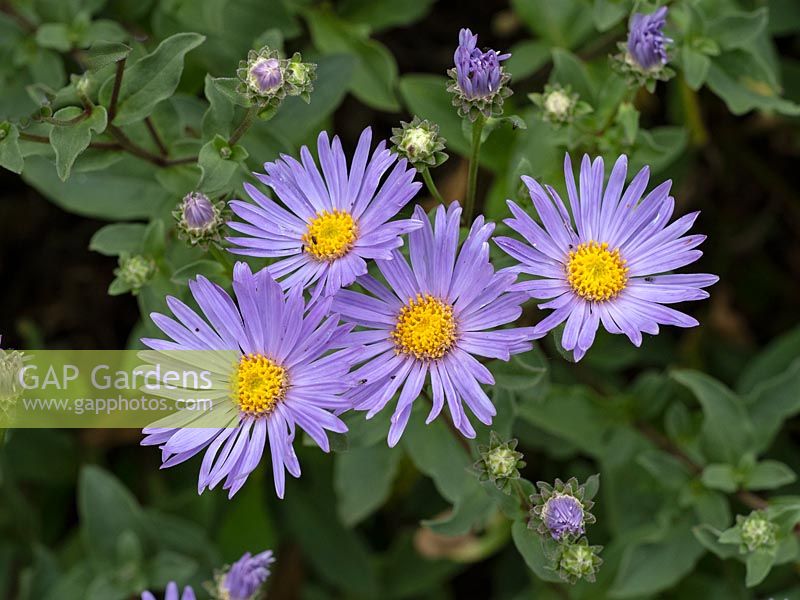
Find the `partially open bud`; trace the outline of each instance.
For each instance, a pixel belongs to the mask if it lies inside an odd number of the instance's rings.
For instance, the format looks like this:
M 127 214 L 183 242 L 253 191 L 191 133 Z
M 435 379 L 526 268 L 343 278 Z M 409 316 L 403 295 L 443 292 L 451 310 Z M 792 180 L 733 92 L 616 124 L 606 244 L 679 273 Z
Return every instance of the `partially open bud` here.
M 460 116 L 468 118 L 474 123 L 481 115 L 485 118 L 502 114 L 504 100 L 513 93 L 509 86 L 510 76 L 500 63 L 512 55 L 491 49 L 481 51 L 477 46 L 478 36 L 467 29 L 461 29 L 459 36 L 459 44 L 454 54 L 455 67 L 447 71 L 452 80 L 447 89 L 453 94 L 453 105 L 457 107 Z
M 585 485 L 579 485 L 577 479 L 571 478 L 565 483 L 558 478 L 552 486 L 544 482 L 537 482 L 540 493 L 530 497 L 533 504 L 530 513 L 531 519 L 529 523 L 529 528 L 534 528 L 542 535 L 546 535 L 559 542 L 577 539 L 585 533 L 585 524 L 595 522 L 595 517 L 589 512 L 594 504 L 591 500 L 586 498 Z
M 109 294 L 120 294 L 130 291 L 133 295 L 137 295 L 146 284 L 152 279 L 156 272 L 156 267 L 155 262 L 151 259 L 141 255 L 132 255 L 124 254 L 119 257 L 119 266 L 114 272 L 117 278 L 112 284 L 109 290 Z
M 257 600 L 263 597 L 263 591 L 264 585 L 270 575 L 270 565 L 275 562 L 272 551 L 265 551 L 256 555 L 247 552 L 231 566 L 216 574 L 213 587 L 209 590 L 214 598 L 220 600 Z
M 557 561 L 557 570 L 562 579 L 570 583 L 574 583 L 581 579 L 591 582 L 595 581 L 596 575 L 603 561 L 599 556 L 602 546 L 589 546 L 588 541 L 585 537 L 576 542 L 563 545 Z
M 515 438 L 504 442 L 493 430 L 490 435 L 490 442 L 488 446 L 480 445 L 478 448 L 480 459 L 475 463 L 474 468 L 481 481 L 491 481 L 500 489 L 508 493 L 512 481 L 520 478 L 519 469 L 524 468 L 525 464 L 522 453 L 515 451 L 518 442 Z
M 443 152 L 446 140 L 439 135 L 439 126 L 427 120 L 420 120 L 416 115 L 410 123 L 401 121 L 401 127 L 392 129 L 393 136 L 389 139 L 394 145 L 393 150 L 399 155 L 406 158 L 410 164 L 419 170 L 439 166 L 448 159 L 447 155 Z
M 674 41 L 664 35 L 663 30 L 666 24 L 667 7 L 662 7 L 650 14 L 636 13 L 632 15 L 629 26 L 628 42 L 619 44 L 619 53 L 613 57 L 613 66 L 624 75 L 635 85 L 646 85 L 648 89 L 653 89 L 657 80 L 666 81 L 675 74 L 667 65 L 669 59 L 667 47 Z
M 200 192 L 192 192 L 187 194 L 173 213 L 172 213 L 177 222 L 178 235 L 192 246 L 196 245 L 207 247 L 210 242 L 217 241 L 221 238 L 221 230 L 224 223 L 223 211 L 224 207 L 224 202 L 213 203 L 206 195 Z
M 757 550 L 768 550 L 773 549 L 776 545 L 778 528 L 776 524 L 772 522 L 763 511 L 753 511 L 746 517 L 739 515 L 737 517 L 737 525 L 741 528 L 742 551 L 753 552 Z
M 239 92 L 248 97 L 253 105 L 272 111 L 276 110 L 286 96 L 301 96 L 308 102 L 315 77 L 316 64 L 303 63 L 301 55 L 297 53 L 289 60 L 280 57 L 279 52 L 266 46 L 257 52 L 251 49 L 247 59 L 240 62 L 237 74 L 241 82 Z

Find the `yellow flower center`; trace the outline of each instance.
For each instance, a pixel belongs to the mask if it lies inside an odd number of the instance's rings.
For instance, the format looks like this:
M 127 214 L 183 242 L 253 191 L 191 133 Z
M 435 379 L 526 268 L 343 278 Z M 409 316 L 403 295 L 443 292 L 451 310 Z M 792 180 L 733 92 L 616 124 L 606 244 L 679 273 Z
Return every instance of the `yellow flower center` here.
M 403 307 L 398 315 L 396 325 L 390 336 L 395 343 L 397 352 L 412 355 L 418 359 L 431 360 L 442 358 L 455 342 L 456 328 L 452 307 L 429 295 L 423 296 L 418 294 L 415 299 L 409 299 L 407 305 Z
M 570 252 L 569 261 L 566 267 L 568 282 L 576 294 L 589 301 L 604 301 L 615 297 L 626 287 L 628 269 L 625 261 L 620 255 L 619 249 L 609 250 L 608 243 L 591 242 L 579 244 L 576 250 Z
M 234 376 L 234 396 L 239 407 L 242 412 L 253 415 L 263 415 L 271 413 L 279 402 L 285 395 L 288 385 L 288 378 L 286 370 L 261 354 L 249 354 L 241 357 Z
M 356 222 L 348 212 L 335 210 L 332 212 L 324 211 L 317 213 L 316 217 L 309 222 L 307 231 L 301 238 L 306 251 L 320 261 L 331 261 L 344 255 L 350 250 L 357 236 L 358 230 Z

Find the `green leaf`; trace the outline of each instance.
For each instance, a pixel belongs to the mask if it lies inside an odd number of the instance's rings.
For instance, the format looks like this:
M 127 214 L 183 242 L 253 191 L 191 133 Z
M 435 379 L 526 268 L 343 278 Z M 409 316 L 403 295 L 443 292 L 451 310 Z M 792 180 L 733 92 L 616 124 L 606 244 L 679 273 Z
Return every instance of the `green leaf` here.
M 710 23 L 706 30 L 706 34 L 713 39 L 725 50 L 748 47 L 765 30 L 768 20 L 768 10 L 765 6 L 753 12 L 729 12 L 722 17 Z
M 736 115 L 741 115 L 756 109 L 763 110 L 773 110 L 786 115 L 793 116 L 800 115 L 800 105 L 787 99 L 781 98 L 776 84 L 772 79 L 774 75 L 765 69 L 764 65 L 750 54 L 740 50 L 724 52 L 713 60 L 707 78 L 707 85 L 716 94 L 724 100 L 730 111 Z
M 793 470 L 788 466 L 781 462 L 773 460 L 765 460 L 756 464 L 744 481 L 744 488 L 752 490 L 768 490 L 775 489 L 794 482 L 797 478 Z
M 530 29 L 540 37 L 547 41 L 549 45 L 566 48 L 573 48 L 587 37 L 593 30 L 593 10 L 584 0 L 559 0 L 555 2 L 551 0 L 512 0 L 511 4 L 514 10 Z
M 631 544 L 625 548 L 618 571 L 608 595 L 614 598 L 633 598 L 655 594 L 675 584 L 691 571 L 704 552 L 704 547 L 698 542 L 686 517 L 680 521 L 664 528 L 659 534 L 641 542 Z
M 565 87 L 570 85 L 573 91 L 579 94 L 581 100 L 591 103 L 593 103 L 595 98 L 595 93 L 585 65 L 577 56 L 563 49 L 554 48 L 552 52 L 554 65 L 550 80 L 553 83 L 558 83 Z
M 205 37 L 196 33 L 178 33 L 162 41 L 153 52 L 143 57 L 126 70 L 120 90 L 117 114 L 112 122 L 118 126 L 129 125 L 150 115 L 158 103 L 172 96 L 180 80 L 184 65 L 184 55 L 204 42 Z M 110 96 L 110 81 L 104 87 Z
M 547 369 L 544 357 L 537 347 L 523 354 L 513 355 L 509 361 L 493 361 L 490 365 L 497 386 L 514 391 L 524 391 L 526 400 L 533 400 L 542 396 L 546 389 L 547 379 Z
M 389 496 L 402 454 L 399 450 L 388 447 L 382 436 L 379 442 L 371 446 L 350 449 L 346 452 L 337 454 L 334 467 L 334 485 L 337 495 L 337 512 L 345 525 L 352 526 L 363 520 L 380 507 Z
M 709 525 L 703 524 L 694 527 L 693 532 L 696 538 L 704 547 L 723 560 L 736 556 L 739 552 L 737 547 L 729 544 L 724 544 L 719 542 L 720 531 Z
M 761 550 L 757 550 L 748 555 L 746 561 L 746 578 L 745 582 L 747 587 L 754 587 L 763 581 L 769 573 L 776 559 L 775 553 L 772 553 Z
M 340 596 L 348 598 L 378 598 L 378 583 L 376 570 L 367 546 L 354 529 L 345 527 L 338 521 L 332 502 L 320 502 L 320 496 L 296 488 L 292 492 L 291 502 L 283 503 L 282 508 L 285 513 L 285 524 L 295 541 L 302 547 L 309 562 L 324 580 L 347 592 Z
M 219 528 L 218 536 L 220 549 L 226 561 L 236 560 L 245 552 L 273 546 L 277 541 L 277 534 L 272 511 L 266 509 L 268 500 L 267 496 L 272 494 L 265 479 L 271 478 L 271 474 L 257 471 L 250 476 L 251 480 L 232 499 L 227 500 Z
M 18 129 L 15 125 L 8 123 L 0 123 L 0 166 L 13 172 L 18 174 L 22 173 L 24 165 L 24 159 L 21 153 L 18 142 L 19 138 L 19 133 Z
M 469 489 L 477 486 L 477 480 L 468 473 L 472 460 L 471 456 L 462 448 L 439 417 L 427 426 L 424 421 L 424 410 L 418 409 L 413 411 L 406 429 L 401 439 L 405 451 L 419 470 L 432 479 L 442 497 L 454 504 Z
M 710 464 L 704 468 L 701 477 L 701 481 L 707 488 L 719 490 L 728 493 L 733 493 L 738 489 L 739 485 L 737 473 L 732 466 L 725 464 Z
M 126 532 L 130 532 L 142 539 L 146 538 L 145 524 L 142 511 L 133 495 L 115 478 L 110 474 L 96 466 L 87 466 L 82 469 L 78 484 L 78 506 L 84 543 L 93 559 L 100 564 L 114 564 L 120 538 Z
M 397 63 L 391 53 L 380 43 L 365 37 L 363 29 L 350 25 L 327 11 L 319 10 L 306 13 L 314 44 L 325 53 L 348 53 L 354 55 L 358 61 L 353 77 L 350 90 L 355 96 L 371 107 L 386 111 L 394 112 L 400 108 L 395 91 L 398 75 Z
M 202 171 L 202 178 L 199 185 L 200 189 L 210 196 L 226 190 L 229 182 L 236 172 L 242 165 L 248 156 L 248 152 L 240 144 L 231 148 L 223 136 L 217 135 L 213 139 L 204 145 L 200 151 L 198 158 L 198 164 Z
M 737 389 L 743 394 L 752 392 L 757 385 L 782 374 L 795 362 L 800 354 L 800 327 L 796 327 L 789 332 L 782 335 L 768 344 L 766 348 L 756 358 L 750 362 L 738 381 Z
M 369 26 L 376 31 L 392 27 L 410 24 L 425 16 L 429 11 L 435 0 L 347 0 L 337 5 L 340 14 L 348 21 L 354 23 L 362 23 Z
M 89 249 L 107 256 L 118 256 L 125 253 L 132 254 L 141 252 L 146 229 L 146 225 L 137 223 L 124 224 L 117 223 L 103 227 L 94 234 L 90 240 Z
M 65 183 L 60 180 L 56 174 L 51 161 L 39 156 L 28 156 L 23 177 L 26 182 L 66 210 L 81 215 L 110 220 L 125 220 L 149 217 L 160 208 L 169 197 L 154 178 L 154 167 L 138 159 L 127 157 L 101 171 L 76 174 Z
M 757 444 L 756 450 L 760 451 L 768 448 L 780 430 L 784 420 L 800 412 L 800 358 L 796 360 L 783 372 L 771 378 L 756 386 L 746 397 L 749 413 L 754 425 Z
M 517 549 L 522 556 L 526 564 L 542 581 L 556 582 L 562 581 L 553 568 L 553 561 L 546 557 L 543 548 L 540 536 L 536 533 L 528 528 L 526 522 L 518 520 L 513 523 L 512 530 L 512 538 Z
M 505 69 L 512 75 L 512 80 L 516 81 L 532 75 L 542 67 L 548 63 L 551 58 L 551 49 L 549 44 L 540 40 L 525 40 L 514 45 L 510 50 L 511 57 L 504 62 Z
M 709 70 L 711 66 L 711 59 L 706 55 L 688 46 L 684 46 L 681 52 L 680 56 L 685 78 L 687 85 L 693 90 L 699 90 L 705 82 Z
M 69 29 L 67 25 L 62 23 L 44 23 L 37 30 L 35 36 L 36 41 L 39 46 L 63 52 L 69 51 L 72 46 Z
M 95 71 L 128 57 L 132 49 L 125 44 L 118 42 L 98 41 L 93 43 L 87 51 L 87 66 L 89 70 Z
M 91 142 L 93 132 L 101 133 L 105 130 L 107 123 L 107 116 L 105 108 L 101 106 L 94 106 L 88 117 L 70 125 L 54 125 L 50 132 L 49 139 L 55 151 L 57 173 L 61 180 L 65 181 L 69 178 L 72 167 L 78 155 L 86 149 Z M 76 107 L 65 107 L 54 114 L 55 119 L 68 120 L 74 118 L 84 112 Z
M 630 8 L 627 1 L 613 0 L 594 0 L 592 16 L 595 26 L 600 31 L 606 31 L 621 21 L 628 15 Z
M 700 403 L 704 411 L 703 434 L 706 450 L 710 457 L 731 464 L 736 464 L 742 455 L 752 449 L 753 441 L 753 427 L 741 400 L 725 386 L 707 375 L 695 371 L 685 370 L 672 371 L 672 377 L 691 391 Z

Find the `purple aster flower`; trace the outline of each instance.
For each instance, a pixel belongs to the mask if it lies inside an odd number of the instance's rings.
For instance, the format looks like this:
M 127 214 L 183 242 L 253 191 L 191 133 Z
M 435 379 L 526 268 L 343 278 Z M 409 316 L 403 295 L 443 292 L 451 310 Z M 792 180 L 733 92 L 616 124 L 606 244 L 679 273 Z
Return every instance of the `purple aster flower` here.
M 351 404 L 342 396 L 351 386 L 350 369 L 364 348 L 351 346 L 336 352 L 330 350 L 348 346 L 350 326 L 339 325 L 339 315 L 328 316 L 331 300 L 321 300 L 306 308 L 300 287 L 284 294 L 266 270 L 253 274 L 244 262 L 234 267 L 233 284 L 236 302 L 220 287 L 201 276 L 189 283 L 191 291 L 206 320 L 176 298 L 169 297 L 166 302 L 178 321 L 155 312 L 151 316 L 155 324 L 174 341 L 143 339 L 143 343 L 159 352 L 143 354 L 152 363 L 181 364 L 181 360 L 199 362 L 210 375 L 211 384 L 200 391 L 178 388 L 176 398 L 193 398 L 200 394 L 214 401 L 210 416 L 196 410 L 183 409 L 144 430 L 143 445 L 158 445 L 162 451 L 164 468 L 174 466 L 205 450 L 197 490 L 212 489 L 222 481 L 232 498 L 258 464 L 268 440 L 271 454 L 275 487 L 278 497 L 284 496 L 285 470 L 295 477 L 300 477 L 300 467 L 292 445 L 298 427 L 302 429 L 326 452 L 330 450 L 326 431 L 346 432 L 346 425 L 331 412 L 349 409 Z M 201 351 L 175 356 L 173 351 Z
M 382 141 L 370 157 L 371 131 L 368 127 L 362 133 L 348 173 L 345 155 L 338 136 L 330 143 L 326 132 L 319 133 L 318 151 L 323 174 L 318 169 L 307 146 L 301 149 L 301 162 L 285 155 L 275 162 L 265 164 L 266 175 L 256 175 L 262 182 L 273 189 L 286 208 L 281 207 L 250 184 L 245 184 L 245 189 L 255 203 L 236 201 L 231 202 L 232 211 L 248 223 L 230 222 L 228 226 L 246 236 L 227 238 L 236 247 L 229 250 L 235 254 L 282 259 L 267 267 L 276 278 L 282 278 L 283 287 L 288 288 L 298 284 L 304 287 L 318 281 L 314 294 L 330 295 L 354 282 L 356 277 L 367 272 L 366 259 L 391 259 L 393 249 L 403 246 L 401 235 L 420 227 L 421 223 L 414 220 L 390 221 L 415 195 L 422 184 L 413 181 L 416 171 L 386 148 L 386 143 Z M 395 166 L 381 185 L 381 179 L 396 161 Z
M 217 212 L 215 207 L 207 196 L 200 192 L 191 192 L 184 197 L 182 205 L 182 212 L 187 227 L 196 230 L 203 230 L 213 225 L 217 216 Z
M 283 74 L 281 66 L 281 62 L 277 57 L 261 58 L 253 63 L 249 70 L 250 80 L 254 88 L 256 88 L 262 93 L 268 93 L 281 85 L 283 81 Z
M 484 51 L 477 48 L 478 35 L 472 33 L 470 29 L 461 29 L 459 33 L 459 44 L 454 54 L 458 85 L 465 99 L 472 100 L 490 97 L 498 91 L 503 79 L 503 74 L 500 62 L 509 58 L 511 54 L 503 54 L 491 49 Z
M 666 23 L 667 7 L 665 6 L 650 14 L 635 13 L 632 17 L 627 45 L 628 52 L 635 62 L 643 69 L 648 70 L 666 64 L 668 59 L 665 46 L 673 40 L 664 36 L 663 29 Z
M 570 495 L 562 494 L 555 494 L 547 500 L 543 507 L 542 514 L 543 520 L 548 530 L 554 539 L 559 540 L 565 536 L 573 536 L 578 537 L 584 533 L 584 512 L 582 503 L 576 498 Z
M 368 347 L 362 359 L 369 361 L 352 374 L 361 384 L 352 394 L 355 409 L 368 411 L 367 419 L 381 411 L 397 391 L 401 389 L 388 437 L 390 447 L 397 443 L 408 421 L 414 400 L 418 397 L 428 376 L 431 382 L 433 407 L 427 419 L 428 424 L 439 415 L 446 399 L 454 425 L 467 437 L 475 437 L 475 432 L 463 408 L 463 402 L 481 422 L 490 425 L 496 410 L 479 384 L 494 384 L 492 374 L 473 355 L 509 360 L 510 355 L 531 349 L 529 329 L 492 329 L 519 318 L 525 294 L 507 292 L 517 275 L 507 272 L 495 273 L 489 259 L 489 239 L 495 226 L 478 217 L 458 252 L 460 208 L 456 202 L 446 209 L 441 205 L 437 208 L 433 230 L 422 208 L 416 207 L 415 216 L 424 226 L 408 235 L 411 267 L 397 250 L 391 260 L 377 260 L 377 265 L 390 289 L 367 274 L 357 280 L 371 295 L 341 289 L 332 306 L 344 318 L 366 329 L 352 334 Z
M 663 305 L 707 298 L 709 294 L 702 289 L 715 283 L 719 278 L 709 274 L 663 274 L 696 261 L 703 253 L 696 249 L 706 237 L 702 235 L 685 236 L 700 212 L 688 214 L 667 226 L 674 209 L 674 199 L 669 194 L 671 182 L 662 183 L 642 199 L 649 177 L 649 168 L 643 168 L 625 190 L 627 156 L 619 156 L 604 190 L 604 165 L 601 157 L 592 162 L 584 155 L 580 171 L 580 189 L 576 188 L 570 158 L 567 154 L 565 161 L 565 174 L 572 218 L 555 190 L 547 185 L 550 198 L 538 183 L 529 177 L 522 178 L 542 222 L 543 228 L 511 200 L 507 202 L 515 218 L 504 221 L 524 237 L 525 243 L 504 236 L 496 239 L 498 245 L 521 263 L 515 270 L 540 278 L 519 283 L 515 288 L 525 290 L 534 298 L 550 300 L 539 307 L 555 310 L 534 327 L 538 337 L 566 321 L 561 343 L 564 349 L 574 352 L 575 359 L 579 361 L 592 344 L 599 324 L 612 334 L 624 334 L 638 347 L 642 341 L 642 333 L 658 334 L 660 324 L 690 327 L 698 325 L 697 319 Z
M 179 588 L 175 582 L 170 582 L 166 589 L 164 600 L 196 600 L 195 594 L 192 588 L 188 586 L 184 588 L 183 592 L 179 597 Z M 157 600 L 155 596 L 149 591 L 144 591 L 141 596 L 141 600 Z
M 266 551 L 254 556 L 248 552 L 232 565 L 228 571 L 221 579 L 219 585 L 222 597 L 231 600 L 251 600 L 270 576 L 270 565 L 275 562 L 272 551 Z

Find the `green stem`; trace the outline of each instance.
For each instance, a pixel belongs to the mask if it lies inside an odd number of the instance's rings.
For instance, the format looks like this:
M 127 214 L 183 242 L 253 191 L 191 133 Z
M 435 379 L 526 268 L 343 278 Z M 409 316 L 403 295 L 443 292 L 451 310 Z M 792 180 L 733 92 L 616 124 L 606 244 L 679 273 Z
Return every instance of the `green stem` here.
M 429 169 L 427 168 L 422 169 L 421 173 L 428 190 L 437 202 L 444 204 L 444 200 L 431 176 Z
M 467 226 L 471 225 L 474 215 L 477 186 L 477 176 L 478 172 L 482 130 L 485 124 L 485 119 L 481 114 L 472 125 L 472 137 L 466 196 L 465 207 L 465 211 L 463 215 L 463 221 Z
M 252 124 L 256 115 L 257 107 L 251 106 L 247 111 L 242 121 L 230 137 L 228 141 L 228 145 L 231 146 L 235 145 L 244 134 L 245 134 Z

